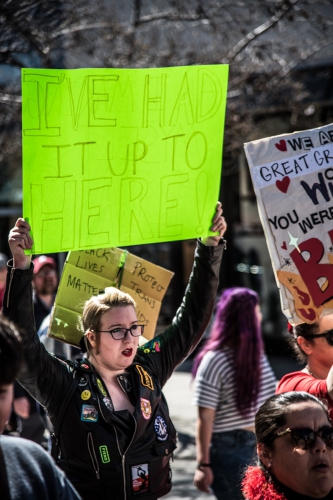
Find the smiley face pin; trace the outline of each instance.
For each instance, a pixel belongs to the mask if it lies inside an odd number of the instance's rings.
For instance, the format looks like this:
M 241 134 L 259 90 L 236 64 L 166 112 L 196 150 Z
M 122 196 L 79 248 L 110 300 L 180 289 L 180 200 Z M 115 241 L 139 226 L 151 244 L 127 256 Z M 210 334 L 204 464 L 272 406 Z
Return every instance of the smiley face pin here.
M 83 391 L 82 391 L 81 395 L 81 399 L 85 401 L 89 399 L 91 396 L 91 392 L 89 390 L 85 390 Z

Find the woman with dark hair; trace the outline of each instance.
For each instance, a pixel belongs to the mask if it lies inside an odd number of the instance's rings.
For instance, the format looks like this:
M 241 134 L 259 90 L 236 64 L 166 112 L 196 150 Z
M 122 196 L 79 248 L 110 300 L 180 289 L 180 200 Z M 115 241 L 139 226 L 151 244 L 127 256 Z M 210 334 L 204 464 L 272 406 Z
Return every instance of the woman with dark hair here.
M 242 499 L 240 488 L 242 471 L 249 464 L 254 452 L 254 415 L 259 406 L 275 392 L 276 380 L 264 353 L 261 331 L 261 313 L 257 293 L 249 289 L 236 287 L 227 290 L 221 295 L 212 329 L 206 343 L 195 359 L 192 372 L 195 377 L 194 404 L 198 405 L 197 434 L 196 440 L 198 465 L 194 478 L 194 484 L 201 491 L 208 492 L 210 484 L 216 498 Z
M 277 393 L 282 393 L 292 391 L 305 391 L 318 397 L 326 399 L 330 412 L 331 418 L 333 418 L 333 309 L 324 309 L 320 317 L 317 322 L 310 324 L 304 323 L 293 327 L 289 324 L 290 343 L 299 361 L 306 366 L 301 370 L 284 375 L 279 382 L 277 389 Z
M 333 499 L 333 428 L 326 405 L 316 397 L 305 392 L 289 392 L 269 398 L 260 408 L 255 416 L 255 426 L 258 460 L 257 466 L 248 467 L 243 481 L 242 490 L 246 500 L 304 500 L 313 498 L 329 500 Z

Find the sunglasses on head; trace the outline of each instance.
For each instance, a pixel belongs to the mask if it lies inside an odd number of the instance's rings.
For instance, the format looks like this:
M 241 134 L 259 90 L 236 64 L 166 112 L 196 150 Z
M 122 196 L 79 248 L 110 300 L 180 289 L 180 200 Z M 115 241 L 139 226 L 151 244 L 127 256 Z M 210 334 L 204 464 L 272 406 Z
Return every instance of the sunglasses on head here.
M 316 432 L 310 428 L 289 428 L 284 431 L 278 432 L 274 437 L 274 439 L 281 437 L 287 434 L 290 434 L 291 441 L 294 447 L 302 450 L 306 450 L 314 446 L 318 435 L 325 444 L 327 448 L 333 449 L 333 427 L 328 426 L 324 426 Z
M 320 334 L 317 334 L 301 335 L 305 338 L 318 338 L 325 337 L 328 344 L 332 346 L 333 346 L 333 329 L 331 329 L 324 333 Z

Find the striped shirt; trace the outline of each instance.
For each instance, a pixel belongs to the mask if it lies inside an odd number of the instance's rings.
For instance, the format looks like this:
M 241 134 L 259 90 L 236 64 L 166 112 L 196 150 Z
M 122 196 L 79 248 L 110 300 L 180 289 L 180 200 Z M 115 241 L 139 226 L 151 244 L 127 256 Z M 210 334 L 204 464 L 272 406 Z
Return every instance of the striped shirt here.
M 261 378 L 257 402 L 251 409 L 246 416 L 242 416 L 237 409 L 235 396 L 236 394 L 236 384 L 232 362 L 227 358 L 226 351 L 222 352 L 218 351 L 209 351 L 204 356 L 201 362 L 196 375 L 194 387 L 194 391 L 192 404 L 203 407 L 216 410 L 213 428 L 213 432 L 223 432 L 238 429 L 245 429 L 254 426 L 254 417 L 257 410 L 269 397 L 275 395 L 276 383 L 276 378 L 264 353 L 261 358 Z

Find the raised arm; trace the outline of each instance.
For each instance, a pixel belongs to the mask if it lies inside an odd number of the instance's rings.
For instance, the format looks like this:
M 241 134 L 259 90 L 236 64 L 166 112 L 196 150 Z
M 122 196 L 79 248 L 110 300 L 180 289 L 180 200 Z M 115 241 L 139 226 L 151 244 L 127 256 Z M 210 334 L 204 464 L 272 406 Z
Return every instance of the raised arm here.
M 30 268 L 31 261 L 31 257 L 24 254 L 24 250 L 32 248 L 33 241 L 29 233 L 31 229 L 27 221 L 21 218 L 16 221 L 14 228 L 10 231 L 9 236 L 9 244 L 13 258 L 13 267 L 19 269 L 26 269 Z
M 218 235 L 212 236 L 207 237 L 202 240 L 203 244 L 207 246 L 216 246 L 220 244 L 221 240 L 226 232 L 227 226 L 226 222 L 223 216 L 223 211 L 221 202 L 217 202 L 215 214 L 212 221 L 212 225 L 210 230 L 214 232 L 218 232 Z
M 14 227 L 9 234 L 9 246 L 12 254 L 13 260 L 9 262 L 6 285 L 6 289 L 3 304 L 3 314 L 25 332 L 30 332 L 32 335 L 34 331 L 34 321 L 31 284 L 32 276 L 32 266 L 30 256 L 24 255 L 24 250 L 32 247 L 33 242 L 29 232 L 31 227 L 24 219 L 20 218 L 16 222 Z M 16 288 L 15 284 L 20 278 L 20 286 Z
M 191 276 L 182 303 L 175 316 L 170 327 L 162 334 L 138 349 L 136 361 L 143 363 L 158 375 L 160 382 L 163 386 L 174 370 L 192 351 L 200 340 L 209 322 L 214 307 L 219 281 L 220 264 L 225 246 L 225 242 L 222 238 L 226 229 L 226 223 L 222 215 L 222 205 L 218 203 L 211 230 L 220 232 L 217 236 L 206 238 L 204 242 L 198 241 Z M 158 350 L 153 346 L 158 345 Z
M 24 348 L 24 367 L 20 374 L 18 380 L 42 405 L 47 406 L 50 400 L 56 400 L 60 397 L 70 378 L 69 368 L 47 352 L 36 333 L 33 305 L 32 288 L 33 265 L 30 261 L 30 256 L 24 255 L 24 250 L 31 248 L 33 242 L 29 233 L 30 227 L 26 220 L 19 218 L 9 234 L 9 244 L 14 260 L 9 261 L 5 294 L 3 305 L 3 314 L 17 326 L 21 331 Z

